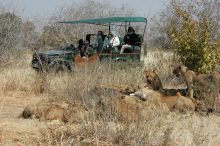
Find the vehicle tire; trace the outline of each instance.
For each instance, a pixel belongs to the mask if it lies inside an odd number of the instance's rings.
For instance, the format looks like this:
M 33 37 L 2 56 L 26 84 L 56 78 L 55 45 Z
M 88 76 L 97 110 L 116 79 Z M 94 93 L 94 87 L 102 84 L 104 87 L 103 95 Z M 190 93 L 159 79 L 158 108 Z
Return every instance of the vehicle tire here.
M 63 61 L 53 61 L 55 62 L 51 63 L 50 67 L 50 71 L 58 73 L 59 72 L 61 72 L 66 71 L 71 72 L 72 70 L 70 63 Z

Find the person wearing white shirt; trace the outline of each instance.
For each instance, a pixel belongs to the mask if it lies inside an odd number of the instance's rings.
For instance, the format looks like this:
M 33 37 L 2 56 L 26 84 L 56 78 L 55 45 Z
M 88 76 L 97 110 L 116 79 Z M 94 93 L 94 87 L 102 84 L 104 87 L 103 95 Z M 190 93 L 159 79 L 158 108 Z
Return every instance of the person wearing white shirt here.
M 118 37 L 112 33 L 110 31 L 109 36 L 109 41 L 107 46 L 107 50 L 111 52 L 118 52 L 118 48 L 116 48 L 120 45 L 120 41 Z
M 110 48 L 119 46 L 120 44 L 119 38 L 117 36 L 110 32 L 109 35 L 109 42 L 108 47 Z

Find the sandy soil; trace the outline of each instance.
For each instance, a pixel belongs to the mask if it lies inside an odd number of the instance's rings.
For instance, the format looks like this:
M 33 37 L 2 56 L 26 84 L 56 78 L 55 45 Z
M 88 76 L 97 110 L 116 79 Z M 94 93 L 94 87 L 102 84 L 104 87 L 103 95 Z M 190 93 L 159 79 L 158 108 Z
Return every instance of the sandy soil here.
M 30 119 L 26 119 L 18 118 L 22 112 L 26 105 L 33 103 L 37 103 L 38 101 L 42 99 L 43 96 L 35 96 L 22 92 L 14 92 L 16 91 L 10 92 L 5 92 L 1 91 L 0 94 L 0 144 L 5 145 L 28 145 L 28 143 L 33 143 L 30 141 L 36 141 L 40 136 L 40 131 L 38 131 L 46 125 L 42 123 L 37 120 Z

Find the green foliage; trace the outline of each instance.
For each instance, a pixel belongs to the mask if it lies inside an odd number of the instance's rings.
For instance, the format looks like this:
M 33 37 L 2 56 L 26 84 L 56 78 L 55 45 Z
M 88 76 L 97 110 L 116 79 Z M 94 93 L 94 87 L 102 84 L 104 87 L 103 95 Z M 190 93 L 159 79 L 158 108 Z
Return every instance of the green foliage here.
M 183 63 L 191 69 L 198 71 L 202 73 L 208 72 L 213 70 L 217 61 L 219 61 L 219 53 L 216 46 L 216 43 L 213 43 L 213 41 L 211 37 L 210 30 L 212 24 L 208 16 L 203 13 L 199 13 L 198 12 L 196 20 L 189 12 L 183 10 L 180 6 L 173 4 L 172 8 L 173 8 L 175 16 L 178 20 L 178 25 L 176 22 L 170 23 L 169 33 L 168 34 L 171 40 L 172 47 L 180 57 Z

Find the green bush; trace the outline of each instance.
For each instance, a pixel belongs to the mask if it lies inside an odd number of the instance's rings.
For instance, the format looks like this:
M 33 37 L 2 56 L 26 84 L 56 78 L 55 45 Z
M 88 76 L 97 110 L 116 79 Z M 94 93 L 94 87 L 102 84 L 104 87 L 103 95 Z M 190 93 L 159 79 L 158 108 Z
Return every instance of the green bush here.
M 170 35 L 172 47 L 180 57 L 182 62 L 188 67 L 199 72 L 204 73 L 209 72 L 213 70 L 217 61 L 219 61 L 220 57 L 218 56 L 220 55 L 216 45 L 217 44 L 213 42 L 211 38 L 210 29 L 212 24 L 211 23 L 206 15 L 202 13 L 197 14 L 197 19 L 194 20 L 190 13 L 187 12 L 182 9 L 178 6 L 177 5 L 173 5 L 173 7 L 172 7 L 177 18 L 178 19 L 180 20 L 178 24 L 172 25 L 172 22 L 171 25 L 169 35 Z

